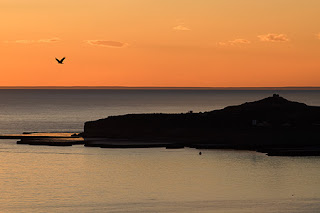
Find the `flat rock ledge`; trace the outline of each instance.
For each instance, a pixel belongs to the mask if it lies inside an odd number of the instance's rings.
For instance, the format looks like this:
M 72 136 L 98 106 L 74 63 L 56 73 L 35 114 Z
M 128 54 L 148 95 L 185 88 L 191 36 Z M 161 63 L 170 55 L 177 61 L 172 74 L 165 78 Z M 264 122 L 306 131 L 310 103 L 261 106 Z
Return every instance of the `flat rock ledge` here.
M 79 136 L 75 133 L 45 133 L 29 132 L 25 132 L 27 133 L 19 134 L 4 134 L 0 135 L 0 139 L 18 139 L 17 144 L 37 145 L 48 146 L 69 146 L 83 144 L 85 143 L 83 138 Z

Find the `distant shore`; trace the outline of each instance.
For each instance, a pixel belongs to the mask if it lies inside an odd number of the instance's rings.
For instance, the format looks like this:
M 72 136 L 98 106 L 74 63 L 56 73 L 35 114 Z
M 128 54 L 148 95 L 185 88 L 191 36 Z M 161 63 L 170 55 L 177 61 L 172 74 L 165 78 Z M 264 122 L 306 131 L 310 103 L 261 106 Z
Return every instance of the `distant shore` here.
M 53 89 L 51 90 L 58 89 L 67 89 L 74 90 L 79 89 L 79 90 L 83 89 L 102 90 L 276 90 L 280 91 L 284 90 L 320 90 L 320 87 L 308 87 L 310 86 L 302 87 L 289 86 L 287 87 L 140 87 L 120 86 L 0 86 L 0 90 L 3 89 L 37 89 Z

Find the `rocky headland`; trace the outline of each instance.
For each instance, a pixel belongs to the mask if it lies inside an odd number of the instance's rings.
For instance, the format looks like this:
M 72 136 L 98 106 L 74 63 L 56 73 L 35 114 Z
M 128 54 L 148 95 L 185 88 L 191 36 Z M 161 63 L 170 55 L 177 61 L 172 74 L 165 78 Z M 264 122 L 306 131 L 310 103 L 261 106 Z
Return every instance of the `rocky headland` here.
M 162 114 L 164 113 L 150 114 L 133 114 L 113 116 L 95 121 L 85 122 L 84 131 L 81 136 L 85 138 L 85 145 L 112 148 L 155 147 L 164 146 L 168 148 L 175 148 L 188 147 L 214 149 L 239 149 L 254 150 L 267 153 L 270 155 L 289 155 L 293 156 L 300 155 L 320 155 L 320 143 L 319 139 L 320 125 L 320 107 L 313 106 L 309 106 L 305 104 L 287 100 L 274 93 L 274 95 L 258 101 L 245 103 L 237 106 L 230 106 L 223 109 L 200 113 Z

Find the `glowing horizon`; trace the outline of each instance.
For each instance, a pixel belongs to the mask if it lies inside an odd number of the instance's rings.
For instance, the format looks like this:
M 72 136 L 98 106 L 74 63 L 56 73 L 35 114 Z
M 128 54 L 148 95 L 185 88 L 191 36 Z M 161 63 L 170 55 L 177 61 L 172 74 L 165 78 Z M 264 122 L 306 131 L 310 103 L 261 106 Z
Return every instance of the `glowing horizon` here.
M 93 0 L 89 2 L 84 0 L 58 0 L 53 2 L 45 0 L 2 0 L 0 4 L 0 18 L 4 20 L 0 37 L 1 59 L 1 73 L 0 86 L 116 86 L 139 87 L 286 87 L 290 86 L 305 87 L 320 87 L 320 65 L 319 61 L 320 45 L 319 9 L 320 1 L 284 0 L 257 1 L 251 0 L 201 0 L 197 1 L 187 0 L 116 0 Z M 63 65 L 57 63 L 56 58 L 66 57 Z

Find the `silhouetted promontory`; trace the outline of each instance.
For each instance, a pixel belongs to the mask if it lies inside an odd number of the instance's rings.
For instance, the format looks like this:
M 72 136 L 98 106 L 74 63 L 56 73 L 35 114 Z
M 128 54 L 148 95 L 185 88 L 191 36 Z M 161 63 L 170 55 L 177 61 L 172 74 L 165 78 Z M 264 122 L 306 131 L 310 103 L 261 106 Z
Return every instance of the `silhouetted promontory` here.
M 312 151 L 312 155 L 319 155 L 317 147 L 320 145 L 319 137 L 320 127 L 320 107 L 305 105 L 307 104 L 290 101 L 276 94 L 272 96 L 258 101 L 245 103 L 237 106 L 230 106 L 220 110 L 216 110 L 202 113 L 193 113 L 193 112 L 177 114 L 132 114 L 117 116 L 113 116 L 95 121 L 86 122 L 82 136 L 87 140 L 86 146 L 109 144 L 98 138 L 103 138 L 108 141 L 113 141 L 113 144 L 121 144 L 124 140 L 126 144 L 141 142 L 148 142 L 148 144 L 174 144 L 198 148 L 224 148 L 257 150 L 263 152 L 267 152 L 271 155 L 286 155 L 285 151 L 291 151 L 291 154 L 308 150 Z

